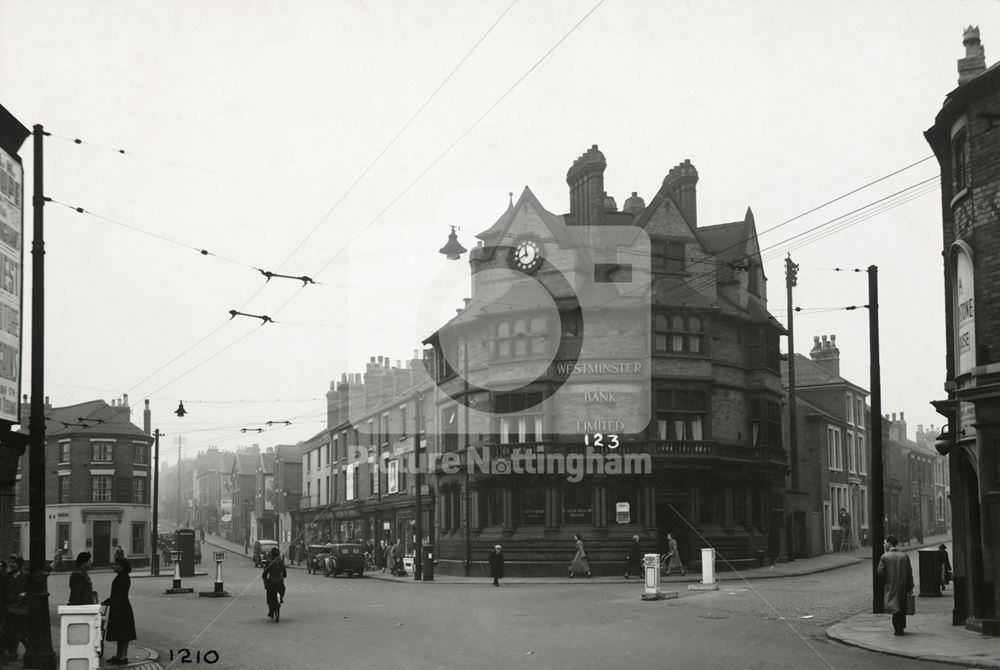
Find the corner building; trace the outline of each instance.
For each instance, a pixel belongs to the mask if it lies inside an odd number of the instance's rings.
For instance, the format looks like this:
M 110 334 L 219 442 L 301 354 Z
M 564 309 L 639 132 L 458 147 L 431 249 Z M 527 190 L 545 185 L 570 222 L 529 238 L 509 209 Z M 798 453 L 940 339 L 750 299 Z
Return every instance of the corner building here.
M 561 216 L 547 211 L 528 188 L 480 238 L 481 244 L 471 251 L 472 295 L 457 315 L 424 342 L 431 346 L 436 388 L 419 388 L 420 398 L 433 398 L 431 413 L 419 419 L 431 428 L 427 449 L 439 457 L 427 491 L 434 507 L 432 536 L 439 573 L 474 574 L 494 543 L 503 544 L 509 575 L 564 574 L 574 551 L 573 534 L 582 534 L 594 574 L 620 574 L 630 538 L 638 534 L 646 551 L 666 551 L 668 532 L 675 534 L 688 569 L 698 567 L 701 547 L 713 546 L 735 567 L 785 555 L 782 531 L 787 456 L 782 435 L 783 396 L 778 341 L 784 330 L 767 311 L 766 288 L 752 212 L 735 222 L 699 227 L 697 219 L 697 170 L 688 160 L 671 169 L 648 204 L 634 192 L 620 211 L 604 189 L 605 157 L 595 145 L 577 159 L 567 172 L 571 211 Z M 473 453 L 504 457 L 519 449 L 545 455 L 611 455 L 646 457 L 650 467 L 639 472 L 593 472 L 574 483 L 563 473 L 501 473 L 466 467 Z M 490 276 L 509 269 L 519 255 L 552 299 L 533 308 L 513 286 L 506 291 Z M 566 285 L 597 292 L 602 316 L 584 320 Z M 649 248 L 614 248 L 612 241 L 639 228 L 649 236 Z M 626 285 L 640 273 L 649 272 L 649 294 L 637 301 Z M 511 392 L 478 385 L 476 374 L 488 369 L 493 381 L 501 377 Z M 451 452 L 462 465 L 459 472 L 442 469 L 440 456 Z M 561 276 L 545 264 L 529 268 L 536 253 L 561 270 Z M 575 372 L 566 380 L 567 363 Z M 649 254 L 646 264 L 635 253 Z
M 1000 130 L 1000 69 L 995 65 L 987 69 L 978 28 L 970 27 L 963 33 L 966 56 L 958 61 L 958 87 L 950 92 L 925 137 L 939 162 L 941 177 L 947 358 L 946 399 L 933 403 L 948 420 L 949 430 L 938 439 L 937 447 L 949 456 L 954 555 L 953 560 L 955 584 L 953 622 L 990 635 L 1000 635 L 1000 391 L 1000 219 Z

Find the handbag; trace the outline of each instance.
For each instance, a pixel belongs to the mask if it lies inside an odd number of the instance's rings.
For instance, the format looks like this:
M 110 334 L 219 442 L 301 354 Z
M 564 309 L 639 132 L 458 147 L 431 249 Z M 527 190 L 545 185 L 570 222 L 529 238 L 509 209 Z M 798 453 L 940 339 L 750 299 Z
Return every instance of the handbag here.
M 906 601 L 905 604 L 905 612 L 907 615 L 911 615 L 915 614 L 915 597 L 912 593 L 905 596 Z

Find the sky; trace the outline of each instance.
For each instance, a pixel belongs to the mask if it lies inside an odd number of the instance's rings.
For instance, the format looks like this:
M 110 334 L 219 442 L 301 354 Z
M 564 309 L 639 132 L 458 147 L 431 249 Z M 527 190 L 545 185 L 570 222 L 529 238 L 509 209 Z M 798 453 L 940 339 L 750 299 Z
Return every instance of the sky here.
M 0 0 L 0 102 L 28 127 L 43 124 L 45 183 L 46 315 L 45 392 L 55 406 L 127 396 L 138 426 L 145 398 L 165 439 L 164 462 L 172 462 L 179 437 L 186 456 L 208 448 L 296 443 L 325 428 L 325 394 L 342 373 L 362 372 L 370 356 L 404 359 L 469 296 L 469 266 L 438 254 L 452 225 L 467 248 L 528 185 L 549 212 L 569 212 L 566 170 L 593 143 L 606 155 L 605 187 L 620 207 L 634 190 L 648 202 L 671 167 L 688 158 L 698 168 L 698 225 L 739 221 L 750 206 L 760 235 L 771 313 L 785 324 L 784 257 L 799 263 L 795 349 L 806 354 L 815 335 L 837 335 L 843 377 L 869 389 L 868 314 L 844 307 L 867 304 L 867 266 L 878 266 L 883 413 L 905 412 L 912 439 L 916 426 L 942 423 L 928 402 L 944 397 L 945 361 L 940 194 L 937 165 L 923 136 L 956 81 L 964 27 L 979 25 L 989 66 L 1000 44 L 1000 3 L 900 1 L 839 3 L 606 0 L 350 1 L 163 3 Z M 30 256 L 26 252 L 22 394 L 30 391 Z M 21 148 L 29 203 L 33 160 L 31 139 Z M 264 277 L 262 270 L 316 281 Z M 182 400 L 188 413 L 182 420 L 172 414 Z

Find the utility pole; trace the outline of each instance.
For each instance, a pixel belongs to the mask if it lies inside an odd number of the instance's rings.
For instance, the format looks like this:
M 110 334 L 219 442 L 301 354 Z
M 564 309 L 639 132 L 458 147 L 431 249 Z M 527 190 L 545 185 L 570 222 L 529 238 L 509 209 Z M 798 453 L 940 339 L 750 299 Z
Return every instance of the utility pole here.
M 414 580 L 419 582 L 422 578 L 423 565 L 422 558 L 423 549 L 422 540 L 423 534 L 422 519 L 422 466 L 420 456 L 420 431 L 421 397 L 418 393 L 415 398 L 414 425 L 414 452 L 415 474 L 415 531 L 416 535 L 414 567 Z
M 183 511 L 182 502 L 182 455 L 181 450 L 183 441 L 182 437 L 178 435 L 175 439 L 177 444 L 178 452 L 178 459 L 177 476 L 178 480 L 177 497 L 177 525 L 179 529 L 181 527 Z
M 159 576 L 159 571 L 158 536 L 159 536 L 158 517 L 159 497 L 160 493 L 158 459 L 159 461 L 159 442 L 161 434 L 159 429 L 155 429 L 154 434 L 153 477 L 153 486 L 154 492 L 152 502 L 152 531 L 150 568 L 152 576 Z
M 44 261 L 43 216 L 44 208 L 43 175 L 43 126 L 34 125 L 34 174 L 32 268 L 32 353 L 31 406 L 29 424 L 30 443 L 29 452 L 29 546 L 30 573 L 28 581 L 29 647 L 25 655 L 23 667 L 44 670 L 55 668 L 56 661 L 51 639 L 46 565 L 45 448 L 44 356 Z
M 793 263 L 789 253 L 786 259 L 787 323 L 788 362 L 789 396 L 789 422 L 790 434 L 789 452 L 791 471 L 791 487 L 794 492 L 799 490 L 796 391 L 794 338 L 793 317 L 794 312 L 793 301 L 793 287 L 797 286 L 797 274 L 799 266 Z
M 872 538 L 873 613 L 877 614 L 884 613 L 884 585 L 880 582 L 877 572 L 879 560 L 883 551 L 884 531 L 884 485 L 880 370 L 877 266 L 872 265 L 867 268 L 869 279 L 869 299 L 870 361 L 871 411 L 871 453 L 870 482 L 872 502 L 872 516 L 871 520 Z

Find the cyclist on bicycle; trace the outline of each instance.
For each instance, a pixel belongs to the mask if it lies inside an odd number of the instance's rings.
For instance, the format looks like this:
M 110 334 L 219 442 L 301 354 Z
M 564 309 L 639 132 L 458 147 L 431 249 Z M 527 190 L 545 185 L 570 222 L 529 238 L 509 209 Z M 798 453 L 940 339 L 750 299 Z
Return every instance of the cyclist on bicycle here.
M 278 548 L 274 546 L 270 552 L 270 557 L 264 568 L 262 575 L 266 592 L 266 598 L 269 611 L 268 616 L 278 622 L 280 607 L 285 594 L 285 586 L 284 581 L 287 577 L 287 571 Z

